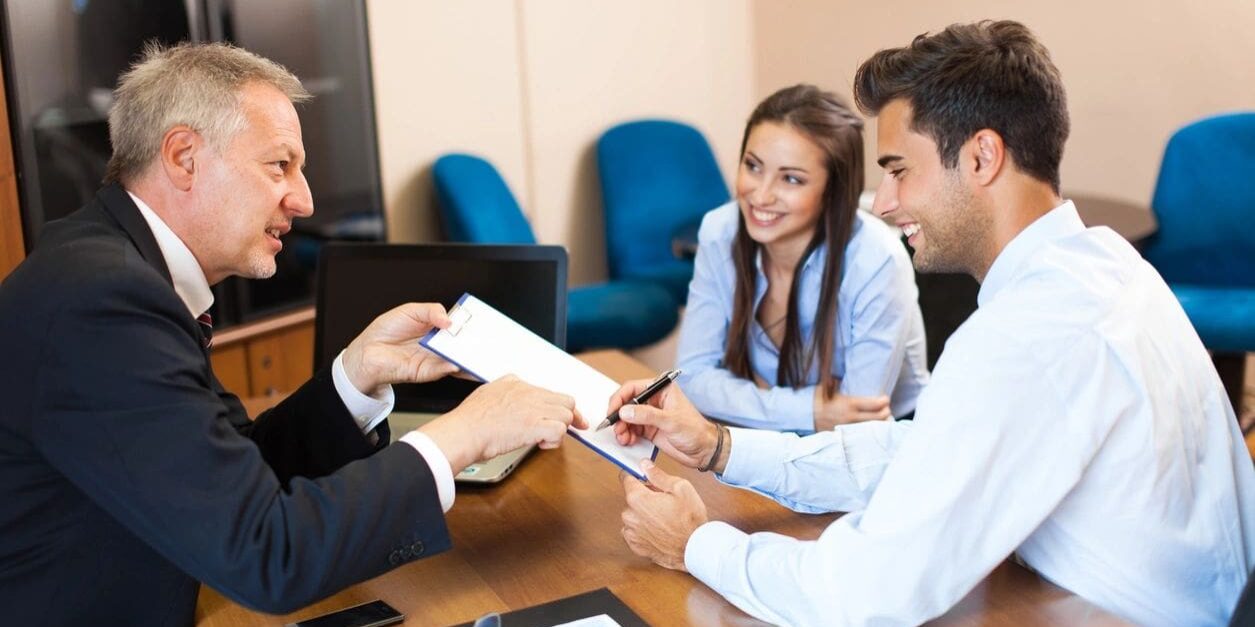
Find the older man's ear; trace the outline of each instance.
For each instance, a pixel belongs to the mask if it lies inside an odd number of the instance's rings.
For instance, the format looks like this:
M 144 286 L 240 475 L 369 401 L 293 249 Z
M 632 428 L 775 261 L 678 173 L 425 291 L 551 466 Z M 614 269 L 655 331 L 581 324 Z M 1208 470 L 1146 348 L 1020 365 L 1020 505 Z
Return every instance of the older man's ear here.
M 180 125 L 172 128 L 164 135 L 160 149 L 159 167 L 171 186 L 181 192 L 191 191 L 197 172 L 196 155 L 203 145 L 204 141 L 201 135 L 189 127 Z

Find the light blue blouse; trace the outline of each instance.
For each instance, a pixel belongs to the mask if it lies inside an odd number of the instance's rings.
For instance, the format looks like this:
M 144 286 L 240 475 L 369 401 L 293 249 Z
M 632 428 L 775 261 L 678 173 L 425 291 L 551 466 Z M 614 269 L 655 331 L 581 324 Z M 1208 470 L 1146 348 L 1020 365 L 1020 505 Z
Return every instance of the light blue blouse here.
M 902 416 L 914 411 L 917 396 L 928 380 L 925 337 L 911 262 L 895 231 L 876 218 L 859 211 L 843 262 L 843 278 L 839 287 L 834 344 L 833 375 L 841 380 L 840 393 L 857 396 L 890 395 L 893 416 Z M 682 389 L 703 414 L 743 426 L 808 433 L 814 430 L 813 402 L 819 367 L 813 365 L 803 388 L 775 387 L 765 390 L 729 372 L 722 363 L 735 292 L 735 267 L 731 255 L 740 213 L 734 200 L 706 214 L 699 231 L 699 247 L 680 335 L 677 358 Z M 825 265 L 826 244 L 815 250 L 804 262 L 798 297 L 800 330 L 805 344 L 810 342 Z M 756 319 L 751 323 L 750 356 L 752 370 L 765 381 L 776 382 L 780 353 Z M 768 288 L 759 253 L 754 308 L 758 307 Z

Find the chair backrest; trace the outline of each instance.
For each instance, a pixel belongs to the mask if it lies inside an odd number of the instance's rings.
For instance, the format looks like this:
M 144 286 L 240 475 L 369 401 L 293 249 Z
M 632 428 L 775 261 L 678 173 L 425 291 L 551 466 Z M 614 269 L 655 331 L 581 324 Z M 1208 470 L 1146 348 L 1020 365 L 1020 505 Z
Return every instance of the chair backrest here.
M 672 235 L 682 227 L 699 222 L 704 213 L 728 201 L 729 193 L 709 144 L 699 131 L 685 124 L 663 120 L 641 120 L 618 125 L 605 132 L 598 141 L 597 154 L 604 209 L 609 273 L 612 278 L 630 277 L 631 269 L 674 261 L 671 245 Z
M 1173 135 L 1166 146 L 1152 203 L 1159 229 L 1145 244 L 1143 253 L 1168 282 L 1224 286 L 1255 286 L 1255 231 L 1247 226 L 1255 217 L 1255 111 L 1210 117 L 1185 126 Z
M 438 158 L 433 167 L 433 179 L 437 195 L 438 207 L 447 236 L 453 242 L 513 244 L 535 244 L 536 238 L 513 194 L 494 166 L 482 158 L 468 154 L 447 154 Z

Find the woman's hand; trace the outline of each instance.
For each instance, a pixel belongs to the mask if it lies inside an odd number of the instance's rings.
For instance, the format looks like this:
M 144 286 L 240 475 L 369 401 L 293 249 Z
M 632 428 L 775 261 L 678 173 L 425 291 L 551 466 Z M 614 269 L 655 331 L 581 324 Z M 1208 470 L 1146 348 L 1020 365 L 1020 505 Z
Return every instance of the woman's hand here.
M 832 430 L 838 425 L 873 420 L 885 420 L 891 417 L 889 396 L 861 397 L 837 394 L 830 398 L 824 398 L 821 386 L 816 386 L 814 405 L 814 423 L 816 432 Z

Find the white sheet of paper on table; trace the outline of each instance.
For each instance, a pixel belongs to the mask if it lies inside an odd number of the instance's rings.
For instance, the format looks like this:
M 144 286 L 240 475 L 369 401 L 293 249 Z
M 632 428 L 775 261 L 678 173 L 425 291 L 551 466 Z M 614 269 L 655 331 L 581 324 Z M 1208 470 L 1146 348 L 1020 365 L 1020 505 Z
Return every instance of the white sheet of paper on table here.
M 608 615 L 603 614 L 597 616 L 589 617 L 570 622 L 552 626 L 554 627 L 621 627 L 620 624 Z
M 421 344 L 480 380 L 489 381 L 511 374 L 530 384 L 572 396 L 578 410 L 589 424 L 587 429 L 569 429 L 568 433 L 639 479 L 645 480 L 639 466 L 642 461 L 656 457 L 657 450 L 650 442 L 642 440 L 629 447 L 620 445 L 615 438 L 613 429 L 593 430 L 605 417 L 609 399 L 620 386 L 613 380 L 532 332 L 473 295 L 464 294 L 450 313 L 453 323 L 448 330 L 433 330 L 420 340 Z

